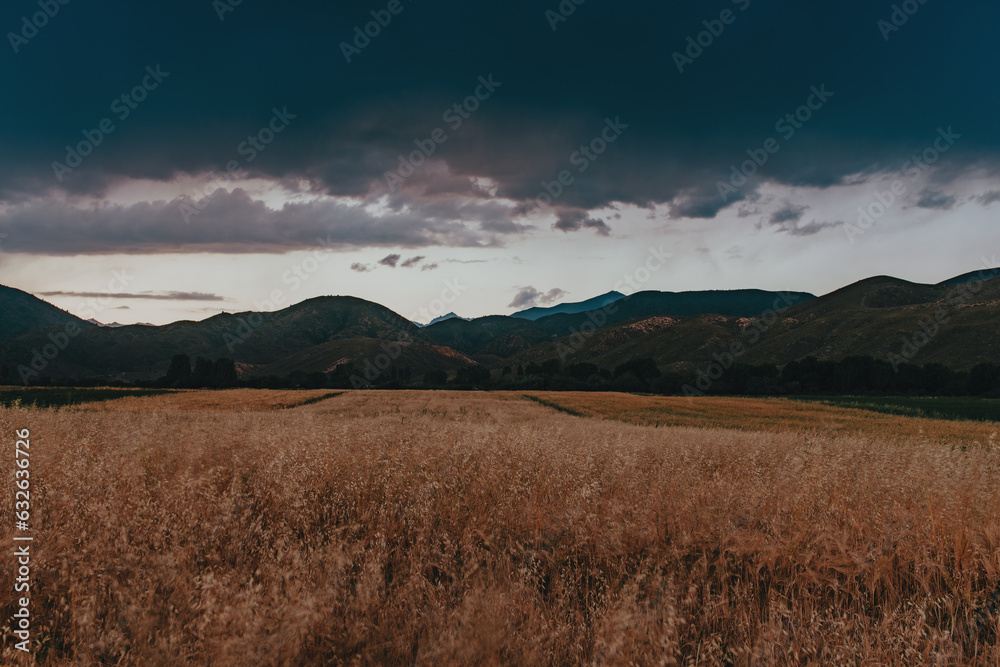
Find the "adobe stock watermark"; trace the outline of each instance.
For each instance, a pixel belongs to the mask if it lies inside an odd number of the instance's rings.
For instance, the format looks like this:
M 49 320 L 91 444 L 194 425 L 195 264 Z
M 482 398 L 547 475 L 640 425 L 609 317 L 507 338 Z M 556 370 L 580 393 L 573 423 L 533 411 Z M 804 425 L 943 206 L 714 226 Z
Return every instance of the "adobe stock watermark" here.
M 288 301 L 288 293 L 280 288 L 273 289 L 267 299 L 253 302 L 256 310 L 236 319 L 237 325 L 234 330 L 223 332 L 223 341 L 232 355 L 235 351 L 236 347 L 245 342 L 261 327 L 266 323 L 263 313 L 283 308 Z M 304 259 L 291 265 L 281 276 L 281 282 L 289 287 L 288 292 L 293 293 L 297 291 L 319 271 L 322 265 L 330 259 L 335 252 L 335 244 L 329 235 L 326 239 L 316 238 L 318 248 L 314 249 L 311 254 Z
M 385 9 L 371 11 L 370 14 L 373 19 L 362 26 L 354 26 L 354 38 L 352 43 L 342 41 L 339 46 L 348 64 L 352 63 L 352 58 L 358 55 L 371 44 L 373 39 L 377 38 L 391 23 L 394 17 L 402 13 L 405 8 L 401 0 L 390 0 Z
M 888 20 L 884 19 L 879 19 L 876 25 L 883 37 L 884 41 L 888 42 L 892 34 L 899 31 L 909 20 L 913 16 L 919 11 L 922 5 L 926 4 L 928 0 L 905 0 L 901 3 L 892 5 L 890 14 Z
M 556 348 L 562 362 L 565 363 L 568 357 L 584 348 L 588 339 L 599 329 L 606 325 L 610 316 L 618 311 L 617 300 L 598 309 L 586 312 L 584 321 L 578 326 L 570 327 L 565 339 L 558 342 Z M 620 291 L 628 296 L 637 292 L 651 279 L 653 274 L 662 269 L 671 255 L 662 246 L 658 248 L 648 247 L 649 253 L 644 263 L 639 265 L 630 273 L 625 275 L 613 287 L 613 291 Z
M 868 231 L 897 203 L 906 195 L 910 188 L 906 181 L 895 179 L 886 191 L 876 191 L 870 204 L 861 206 L 857 209 L 858 217 L 855 224 L 848 224 L 843 227 L 849 242 L 854 246 L 858 237 L 863 235 Z M 915 183 L 946 153 L 950 150 L 961 137 L 949 126 L 947 130 L 938 127 L 938 137 L 922 152 L 914 155 L 902 165 L 901 171 L 908 177 L 910 183 Z
M 397 334 L 395 342 L 385 342 L 380 345 L 381 352 L 372 358 L 366 359 L 362 365 L 361 374 L 352 374 L 350 378 L 351 385 L 356 391 L 369 386 L 391 368 L 394 362 L 401 357 L 405 346 L 413 342 L 412 338 L 408 333 Z M 428 321 L 445 313 L 448 309 L 448 305 L 453 304 L 467 288 L 456 278 L 452 280 L 445 280 L 444 285 L 439 298 L 434 299 L 428 304 L 420 308 L 418 314 L 411 315 L 410 321 Z
M 452 310 L 452 306 L 469 287 L 462 284 L 459 278 L 451 280 L 445 280 L 440 295 L 425 306 L 421 307 L 417 313 L 412 314 L 408 319 L 412 322 L 424 322 L 428 323 L 434 319 L 443 315 Z
M 777 323 L 781 315 L 798 302 L 789 298 L 789 294 L 781 292 L 770 307 L 740 331 L 745 340 L 732 341 L 728 351 L 711 355 L 715 360 L 702 369 L 698 369 L 694 386 L 687 384 L 681 389 L 686 397 L 702 396 L 735 365 L 736 361 L 760 341 L 762 335 Z
M 220 189 L 228 182 L 237 181 L 244 175 L 242 167 L 253 162 L 297 116 L 288 112 L 287 105 L 281 109 L 273 108 L 271 119 L 255 133 L 250 135 L 237 146 L 236 153 L 243 157 L 243 161 L 231 160 L 225 166 L 225 174 L 218 176 L 213 175 L 210 181 L 200 189 L 200 198 L 191 198 L 191 203 L 183 201 L 178 208 L 185 222 L 189 224 L 192 218 L 204 210 L 208 205 L 208 194 L 216 189 Z
M 32 349 L 32 360 L 27 364 L 18 365 L 17 371 L 26 386 L 29 380 L 40 375 L 70 344 L 84 329 L 76 322 L 70 321 L 59 331 L 48 334 L 49 343 L 44 344 L 41 348 Z M 95 319 L 114 302 L 113 295 L 123 292 L 136 278 L 123 269 L 119 271 L 112 271 L 112 276 L 103 292 L 109 296 L 103 297 L 91 297 L 87 299 L 86 305 L 80 313 L 82 319 Z
M 221 22 L 224 22 L 226 14 L 234 12 L 237 7 L 242 4 L 243 0 L 213 0 L 212 6 Z
M 767 164 L 771 156 L 779 152 L 783 145 L 776 138 L 770 137 L 764 141 L 761 148 L 750 148 L 745 151 L 749 158 L 739 165 L 733 164 L 730 169 L 730 176 L 727 182 L 721 180 L 717 182 L 717 189 L 723 202 L 728 202 L 730 196 L 737 193 L 759 170 Z M 835 94 L 826 89 L 826 84 L 811 87 L 809 96 L 804 103 L 792 112 L 786 114 L 777 120 L 774 126 L 775 131 L 779 133 L 785 142 L 790 141 L 795 135 Z
M 604 126 L 600 133 L 589 142 L 581 146 L 569 156 L 570 164 L 576 167 L 576 172 L 583 174 L 630 126 L 620 121 L 620 116 L 616 116 L 614 120 L 606 117 Z M 525 213 L 546 206 L 551 206 L 575 181 L 575 176 L 571 170 L 561 170 L 554 181 L 541 181 L 544 191 L 538 193 L 533 201 L 525 208 Z
M 39 0 L 37 4 L 41 11 L 35 12 L 30 16 L 23 16 L 19 32 L 8 32 L 7 36 L 15 54 L 18 54 L 21 48 L 38 35 L 40 30 L 48 25 L 49 21 L 59 14 L 61 7 L 69 4 L 70 0 Z
M 555 10 L 546 10 L 544 14 L 545 18 L 548 22 L 553 32 L 557 30 L 559 24 L 567 21 L 569 17 L 573 15 L 578 7 L 584 4 L 587 0 L 562 0 Z
M 52 166 L 56 179 L 60 182 L 82 164 L 84 159 L 93 153 L 116 128 L 112 118 L 106 117 L 97 123 L 97 128 L 82 131 L 83 139 L 74 146 L 67 144 L 65 162 L 53 161 Z M 138 84 L 112 101 L 109 107 L 111 111 L 119 121 L 125 121 L 138 106 L 147 99 L 150 93 L 158 88 L 165 79 L 170 76 L 170 72 L 163 72 L 159 64 L 155 67 L 149 66 L 145 67 L 146 74 Z
M 680 74 L 683 74 L 685 67 L 691 65 L 722 36 L 727 26 L 734 24 L 738 14 L 731 9 L 727 8 L 721 11 L 717 19 L 705 20 L 701 23 L 706 29 L 694 36 L 687 36 L 685 52 L 675 51 L 672 55 L 673 60 Z M 738 6 L 741 12 L 745 11 L 751 6 L 751 0 L 731 0 L 732 3 Z
M 349 379 L 354 390 L 361 390 L 370 385 L 384 373 L 391 368 L 393 363 L 402 356 L 403 346 L 412 342 L 412 337 L 404 333 L 398 334 L 395 342 L 384 342 L 380 345 L 381 353 L 370 359 L 366 359 L 362 365 L 361 376 L 355 373 Z
M 444 144 L 449 138 L 447 131 L 439 127 L 431 131 L 428 138 L 414 140 L 417 149 L 406 155 L 399 155 L 397 170 L 385 172 L 384 177 L 388 189 L 393 192 L 411 176 L 437 151 L 439 145 Z M 477 86 L 472 94 L 445 110 L 441 118 L 453 132 L 458 131 L 474 112 L 480 108 L 481 104 L 489 99 L 503 83 L 494 80 L 492 73 L 485 77 L 479 76 Z
M 992 259 L 984 257 L 976 280 L 960 284 L 949 290 L 944 300 L 945 304 L 934 312 L 932 316 L 918 322 L 918 330 L 902 338 L 902 344 L 898 353 L 888 352 L 885 359 L 892 365 L 894 372 L 898 373 L 900 365 L 913 359 L 936 338 L 951 319 L 954 310 L 969 302 L 982 291 L 983 283 L 996 276 L 990 270 L 997 267 L 997 259 L 995 254 Z

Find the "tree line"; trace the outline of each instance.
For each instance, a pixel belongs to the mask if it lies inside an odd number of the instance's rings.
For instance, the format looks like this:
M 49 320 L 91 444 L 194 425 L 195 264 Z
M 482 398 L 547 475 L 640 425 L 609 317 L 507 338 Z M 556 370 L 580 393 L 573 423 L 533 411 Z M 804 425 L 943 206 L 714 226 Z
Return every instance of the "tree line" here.
M 391 366 L 374 378 L 349 361 L 328 372 L 296 371 L 283 376 L 277 375 L 240 377 L 232 358 L 209 359 L 181 354 L 173 357 L 165 374 L 154 381 L 136 382 L 135 386 L 154 388 L 226 388 L 241 387 L 283 389 L 409 389 L 551 390 L 556 391 L 611 391 L 673 395 L 882 395 L 915 396 L 923 395 L 1000 397 L 1000 365 L 989 362 L 980 363 L 968 371 L 957 371 L 938 363 L 919 365 L 911 363 L 895 364 L 868 356 L 850 356 L 835 362 L 809 357 L 791 362 L 780 368 L 774 364 L 736 364 L 728 369 L 717 367 L 686 372 L 662 371 L 652 358 L 635 358 L 608 370 L 591 363 L 564 364 L 558 359 L 507 365 L 494 369 L 475 364 L 452 371 L 432 370 L 418 375 L 408 366 Z M 38 385 L 85 386 L 126 384 L 99 379 L 64 381 L 41 379 Z M 0 383 L 11 374 L 0 369 Z

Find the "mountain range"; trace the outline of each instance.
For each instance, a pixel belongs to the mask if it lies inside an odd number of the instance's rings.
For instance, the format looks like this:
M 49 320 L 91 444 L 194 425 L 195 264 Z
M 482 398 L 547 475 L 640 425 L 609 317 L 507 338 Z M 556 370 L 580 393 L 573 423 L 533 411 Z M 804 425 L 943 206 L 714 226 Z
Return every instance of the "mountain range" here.
M 275 312 L 220 314 L 199 322 L 183 321 L 161 326 L 137 325 L 106 327 L 81 319 L 21 290 L 0 286 L 0 364 L 10 381 L 93 378 L 129 382 L 151 380 L 164 374 L 174 354 L 233 359 L 242 377 L 333 371 L 345 363 L 402 369 L 415 378 L 432 371 L 454 371 L 474 364 L 496 369 L 558 358 L 567 363 L 591 363 L 609 369 L 633 359 L 651 357 L 662 370 L 689 372 L 739 348 L 740 362 L 783 364 L 809 356 L 834 360 L 858 354 L 887 359 L 901 356 L 918 364 L 940 363 L 961 371 L 983 361 L 1000 362 L 1000 270 L 990 269 L 927 285 L 884 276 L 866 279 L 820 297 L 804 292 L 773 292 L 749 289 L 728 291 L 608 293 L 587 301 L 467 320 L 451 314 L 423 328 L 379 304 L 348 296 L 320 296 Z

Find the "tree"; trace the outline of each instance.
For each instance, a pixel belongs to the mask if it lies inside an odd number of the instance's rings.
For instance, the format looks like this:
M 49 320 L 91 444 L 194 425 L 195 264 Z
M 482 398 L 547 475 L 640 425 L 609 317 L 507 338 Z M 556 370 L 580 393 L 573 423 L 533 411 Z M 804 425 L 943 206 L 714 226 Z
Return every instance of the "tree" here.
M 235 387 L 238 381 L 238 377 L 234 360 L 226 358 L 219 358 L 214 364 L 212 374 L 212 379 L 214 386 L 221 387 Z
M 302 382 L 302 387 L 309 389 L 319 389 L 325 387 L 327 383 L 327 377 L 325 373 L 319 371 L 315 371 L 308 374 Z
M 970 370 L 968 384 L 968 390 L 971 395 L 981 395 L 986 394 L 999 387 L 1000 387 L 1000 366 L 988 362 L 984 362 L 975 366 Z
M 650 380 L 660 377 L 661 374 L 655 362 L 652 358 L 638 358 L 627 361 L 615 368 L 613 375 L 616 377 L 631 373 L 641 380 Z
M 211 386 L 211 382 L 214 366 L 212 361 L 204 357 L 198 356 L 195 361 L 194 368 L 192 375 L 192 383 L 200 387 Z
M 439 386 L 446 384 L 448 377 L 447 372 L 442 370 L 432 370 L 424 374 L 424 382 L 429 385 Z
M 191 362 L 189 355 L 180 354 L 173 357 L 164 380 L 166 385 L 172 387 L 179 387 L 185 385 L 191 379 Z
M 455 380 L 455 383 L 459 385 L 482 385 L 486 384 L 490 381 L 491 375 L 489 368 L 479 365 L 472 365 L 458 370 Z

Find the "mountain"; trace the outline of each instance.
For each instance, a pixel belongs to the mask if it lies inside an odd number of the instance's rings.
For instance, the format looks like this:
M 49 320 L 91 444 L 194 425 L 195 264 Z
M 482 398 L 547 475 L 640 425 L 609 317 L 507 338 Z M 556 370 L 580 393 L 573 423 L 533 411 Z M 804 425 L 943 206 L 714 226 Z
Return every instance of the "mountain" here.
M 0 285 L 0 335 L 0 340 L 7 339 L 26 331 L 41 327 L 54 326 L 63 327 L 68 324 L 76 324 L 82 327 L 90 327 L 86 322 L 75 316 L 26 292 L 16 289 Z
M 758 290 L 723 291 L 674 293 L 649 291 L 607 302 L 604 307 L 580 313 L 555 313 L 533 320 L 512 317 L 490 316 L 463 323 L 453 320 L 427 327 L 422 331 L 437 344 L 449 346 L 486 364 L 517 355 L 533 356 L 531 350 L 540 344 L 550 343 L 584 329 L 607 327 L 652 317 L 669 317 L 682 318 L 705 314 L 720 314 L 744 317 L 756 316 L 776 303 L 798 303 L 815 297 L 810 294 L 798 292 L 777 293 Z
M 139 381 L 163 376 L 175 354 L 233 359 L 242 377 L 333 371 L 345 365 L 416 378 L 430 371 L 453 371 L 476 363 L 495 369 L 558 358 L 567 363 L 592 363 L 609 370 L 636 358 L 652 358 L 664 371 L 691 372 L 740 349 L 739 362 L 783 365 L 808 356 L 832 360 L 860 354 L 886 359 L 901 355 L 918 364 L 938 363 L 963 371 L 985 360 L 1000 364 L 1000 276 L 981 283 L 977 271 L 931 286 L 884 276 L 871 277 L 817 298 L 808 293 L 749 290 L 682 292 L 641 292 L 611 301 L 608 293 L 603 307 L 583 312 L 558 312 L 535 318 L 491 316 L 468 320 L 451 315 L 422 328 L 379 304 L 344 296 L 317 297 L 274 312 L 223 313 L 199 322 L 183 321 L 163 326 L 133 325 L 113 327 L 89 324 L 20 290 L 0 287 L 0 366 L 17 378 L 34 362 L 37 373 L 28 379 L 53 378 Z M 81 325 L 72 336 L 65 335 L 67 322 Z
M 972 282 L 979 280 L 988 280 L 1000 276 L 1000 268 L 994 268 L 990 269 L 983 269 L 963 274 L 937 284 L 940 286 L 945 286 Z
M 582 302 L 560 304 L 552 307 L 535 307 L 514 313 L 510 317 L 519 319 L 536 320 L 553 314 L 575 314 L 599 309 L 626 296 L 618 291 L 612 291 Z
M 729 353 L 735 344 L 742 350 L 740 363 L 772 363 L 780 366 L 808 356 L 836 360 L 855 355 L 867 355 L 883 359 L 904 353 L 904 343 L 909 342 L 914 364 L 940 363 L 957 370 L 966 370 L 983 361 L 1000 362 L 1000 278 L 985 283 L 973 294 L 966 283 L 951 285 L 922 285 L 882 275 L 858 282 L 824 296 L 781 307 L 763 318 L 764 308 L 753 316 L 702 314 L 691 317 L 651 316 L 609 325 L 583 335 L 567 336 L 533 347 L 510 360 L 518 364 L 561 358 L 567 363 L 592 363 L 611 369 L 631 359 L 650 357 L 665 371 L 687 372 L 703 368 Z M 926 341 L 922 338 L 925 330 L 934 331 L 933 320 L 940 314 L 944 321 Z M 617 303 L 625 311 L 625 300 Z
M 973 289 L 970 281 L 936 285 L 917 284 L 885 276 L 880 276 L 859 282 L 789 310 L 784 320 L 767 332 L 747 355 L 747 361 L 783 364 L 808 355 L 834 360 L 853 355 L 867 355 L 885 359 L 911 351 L 913 363 L 940 363 L 957 370 L 966 370 L 983 361 L 1000 362 L 1000 279 L 994 278 Z
M 707 314 L 723 315 L 737 317 L 754 317 L 774 306 L 776 302 L 789 305 L 815 299 L 814 295 L 802 292 L 775 292 L 752 289 L 745 290 L 672 292 L 650 291 L 639 292 L 614 302 L 610 307 L 604 309 L 610 324 L 621 323 L 656 316 L 666 316 L 684 318 Z
M 88 326 L 45 366 L 47 375 L 67 378 L 102 377 L 130 380 L 156 378 L 164 373 L 173 355 L 180 354 L 210 358 L 232 358 L 247 372 L 328 342 L 364 339 L 386 342 L 411 339 L 426 342 L 417 326 L 383 306 L 352 297 L 318 297 L 275 312 L 259 313 L 220 314 L 199 322 L 184 321 L 156 327 L 133 325 L 116 328 Z M 0 361 L 15 368 L 30 363 L 36 352 L 49 342 L 47 329 L 36 329 L 0 342 Z
M 115 328 L 119 328 L 125 326 L 130 326 L 115 322 L 109 323 L 103 323 L 93 318 L 91 318 L 85 321 L 91 324 L 102 327 Z M 156 326 L 149 323 L 136 323 L 135 327 L 136 326 Z
M 459 316 L 453 312 L 449 312 L 448 314 L 434 318 L 427 324 L 414 323 L 418 326 L 422 328 L 428 326 L 452 319 L 459 319 L 467 321 L 471 318 L 463 318 Z

